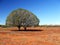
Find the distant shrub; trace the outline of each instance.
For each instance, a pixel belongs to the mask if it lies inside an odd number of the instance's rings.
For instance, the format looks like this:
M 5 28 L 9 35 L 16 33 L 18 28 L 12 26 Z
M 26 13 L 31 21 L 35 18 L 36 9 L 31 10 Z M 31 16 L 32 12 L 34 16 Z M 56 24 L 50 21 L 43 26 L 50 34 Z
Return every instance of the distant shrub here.
M 1 28 L 1 24 L 0 26 Z
M 0 27 L 6 28 L 8 26 L 4 25 L 0 25 Z

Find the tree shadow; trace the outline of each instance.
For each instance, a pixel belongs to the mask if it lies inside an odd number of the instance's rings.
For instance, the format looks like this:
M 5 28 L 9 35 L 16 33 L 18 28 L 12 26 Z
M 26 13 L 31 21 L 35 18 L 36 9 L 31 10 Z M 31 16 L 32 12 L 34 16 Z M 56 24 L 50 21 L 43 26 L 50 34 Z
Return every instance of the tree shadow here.
M 44 31 L 40 29 L 38 30 L 10 30 L 13 31 L 27 31 L 25 32 L 29 31 L 33 32 L 34 31 Z

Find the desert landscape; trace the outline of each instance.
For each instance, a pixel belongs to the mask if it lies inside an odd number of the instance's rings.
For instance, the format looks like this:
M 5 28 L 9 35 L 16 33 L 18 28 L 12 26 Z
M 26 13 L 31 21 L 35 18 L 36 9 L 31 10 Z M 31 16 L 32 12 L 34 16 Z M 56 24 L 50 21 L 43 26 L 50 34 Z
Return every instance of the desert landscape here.
M 29 31 L 18 31 L 18 28 L 17 27 L 4 28 L 0 27 L 0 45 L 60 45 L 60 27 L 58 26 L 58 27 L 47 27 L 45 26 L 45 27 L 27 27 L 27 30 L 29 30 Z M 22 27 L 21 30 L 25 30 Z M 36 31 L 32 31 L 32 30 L 36 30 Z M 15 31 L 15 30 L 17 30 Z M 31 31 L 30 31 L 31 30 Z M 39 31 L 38 31 L 39 30 Z
M 60 45 L 60 1 L 56 0 L 0 0 L 0 45 Z

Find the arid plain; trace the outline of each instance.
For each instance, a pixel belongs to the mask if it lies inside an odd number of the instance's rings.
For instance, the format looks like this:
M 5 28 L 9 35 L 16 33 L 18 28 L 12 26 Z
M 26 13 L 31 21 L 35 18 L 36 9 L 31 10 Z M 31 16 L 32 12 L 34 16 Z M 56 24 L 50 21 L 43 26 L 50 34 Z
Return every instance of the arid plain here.
M 16 27 L 4 28 L 0 27 L 0 45 L 60 45 L 60 27 L 59 26 L 57 27 L 27 27 L 27 30 L 36 30 L 34 31 L 18 31 L 18 28 Z M 23 28 L 20 29 L 23 30 Z M 16 30 L 17 30 L 17 31 L 16 32 Z M 37 31 L 38 30 L 40 31 Z

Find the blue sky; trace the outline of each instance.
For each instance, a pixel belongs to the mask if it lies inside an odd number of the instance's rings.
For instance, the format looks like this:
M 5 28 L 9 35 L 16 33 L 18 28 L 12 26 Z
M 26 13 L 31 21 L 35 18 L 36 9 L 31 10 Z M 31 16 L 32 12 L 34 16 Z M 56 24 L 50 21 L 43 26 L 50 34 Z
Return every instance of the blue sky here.
M 5 24 L 6 18 L 11 12 L 12 11 L 16 9 L 21 8 L 26 9 L 32 12 L 38 17 L 40 21 L 40 25 L 45 25 L 43 24 L 51 25 L 49 24 L 55 25 L 56 24 L 60 25 L 60 1 L 58 0 L 0 0 L 0 24 Z

